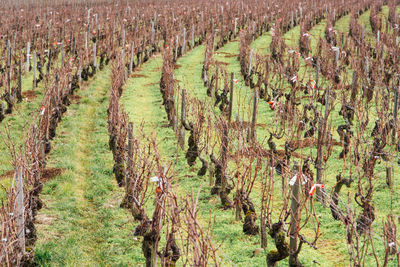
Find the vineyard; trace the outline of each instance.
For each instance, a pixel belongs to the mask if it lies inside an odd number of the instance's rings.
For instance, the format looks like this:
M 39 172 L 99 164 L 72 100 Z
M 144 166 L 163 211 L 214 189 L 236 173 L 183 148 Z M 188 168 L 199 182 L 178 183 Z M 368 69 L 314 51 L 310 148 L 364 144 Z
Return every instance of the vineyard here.
M 0 7 L 0 197 L 0 266 L 351 266 L 400 266 L 400 244 L 397 233 L 400 222 L 400 185 L 396 182 L 400 175 L 400 127 L 398 118 L 400 101 L 400 0 L 284 0 L 136 1 L 132 0 L 16 1 L 5 0 Z

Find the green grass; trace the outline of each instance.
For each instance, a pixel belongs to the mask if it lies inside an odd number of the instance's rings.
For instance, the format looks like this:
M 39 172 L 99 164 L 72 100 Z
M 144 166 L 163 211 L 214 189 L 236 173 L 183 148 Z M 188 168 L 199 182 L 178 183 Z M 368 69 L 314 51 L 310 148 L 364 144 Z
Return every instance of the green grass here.
M 48 166 L 63 169 L 63 173 L 45 184 L 41 196 L 46 206 L 39 213 L 37 217 L 38 238 L 35 249 L 35 262 L 40 266 L 132 266 L 142 261 L 140 244 L 133 239 L 132 234 L 134 225 L 130 213 L 118 207 L 123 196 L 123 189 L 117 187 L 112 171 L 113 162 L 111 153 L 108 148 L 107 115 L 111 70 L 108 68 L 96 75 L 87 88 L 79 89 L 80 103 L 71 105 L 57 130 L 57 136 L 48 160 Z
M 40 83 L 37 88 L 33 89 L 33 82 L 32 84 L 33 75 L 27 75 L 22 78 L 22 93 L 33 90 L 35 97 L 30 99 L 24 98 L 22 102 L 14 104 L 13 112 L 11 114 L 7 114 L 4 120 L 0 124 L 0 151 L 3 151 L 0 155 L 0 184 L 6 188 L 11 186 L 13 176 L 12 172 L 13 168 L 13 158 L 12 154 L 15 147 L 16 152 L 23 150 L 23 147 L 26 136 L 26 132 L 29 128 L 31 126 L 32 120 L 36 115 L 39 110 L 41 101 L 42 101 L 44 94 L 44 82 Z M 0 189 L 0 199 L 5 198 L 5 193 L 3 189 Z M 4 101 L 4 106 L 6 109 L 7 105 Z
M 36 263 L 43 266 L 135 266 L 143 264 L 144 260 L 141 249 L 141 238 L 133 240 L 132 231 L 137 222 L 133 222 L 131 215 L 118 207 L 123 197 L 123 190 L 117 188 L 112 172 L 112 158 L 107 146 L 108 140 L 106 118 L 108 91 L 110 84 L 110 68 L 98 74 L 88 87 L 79 93 L 82 97 L 80 105 L 72 105 L 61 123 L 56 140 L 48 161 L 49 167 L 64 168 L 64 173 L 45 185 L 42 196 L 47 206 L 40 212 L 38 229 L 39 237 L 36 248 Z M 242 231 L 242 222 L 235 221 L 233 211 L 223 211 L 218 197 L 209 195 L 211 189 L 207 176 L 198 178 L 199 161 L 194 167 L 188 167 L 184 152 L 179 148 L 175 134 L 168 125 L 159 87 L 161 75 L 162 57 L 158 54 L 140 67 L 126 83 L 121 101 L 136 130 L 142 122 L 147 136 L 155 136 L 164 165 L 174 160 L 173 181 L 174 190 L 181 199 L 200 188 L 199 205 L 199 221 L 204 227 L 212 211 L 212 241 L 219 249 L 218 254 L 222 266 L 263 266 L 267 263 L 265 252 L 252 258 L 253 251 L 260 246 L 259 236 L 245 236 Z M 332 219 L 330 210 L 316 203 L 315 207 L 318 220 L 321 224 L 317 251 L 304 244 L 299 260 L 306 266 L 347 266 L 349 258 L 345 240 L 345 232 L 343 224 Z M 188 52 L 178 60 L 174 75 L 181 88 L 185 88 L 190 96 L 208 102 L 212 101 L 207 95 L 201 76 L 205 47 L 200 46 Z M 253 91 L 244 85 L 237 56 L 241 45 L 236 39 L 215 52 L 215 60 L 222 62 L 228 73 L 233 72 L 240 83 L 235 86 L 234 112 L 248 121 L 250 113 Z M 385 162 L 380 162 L 376 169 L 374 203 L 377 217 L 373 225 L 377 232 L 381 232 L 381 223 L 390 209 L 388 203 L 392 203 L 393 214 L 400 214 L 400 194 L 392 194 L 400 189 L 395 176 L 394 189 L 389 189 L 385 184 Z M 324 180 L 329 193 L 335 182 L 335 177 L 341 170 L 347 175 L 349 170 L 343 167 L 343 161 L 338 159 L 341 148 L 335 147 L 325 169 Z M 267 129 L 275 124 L 275 113 L 261 100 L 258 111 L 258 122 L 267 126 L 257 128 L 257 136 L 260 143 L 268 134 Z M 257 53 L 268 54 L 271 36 L 266 32 L 250 45 Z M 300 30 L 298 25 L 283 37 L 290 49 L 297 49 Z M 324 38 L 325 20 L 310 30 L 312 37 L 311 46 L 314 52 L 319 38 Z M 281 199 L 281 177 L 275 176 L 275 208 L 280 211 Z M 251 195 L 258 212 L 260 209 L 260 176 Z M 335 24 L 337 31 L 347 33 L 350 15 L 346 15 Z M 332 123 L 335 127 L 345 122 L 337 113 L 341 105 L 336 104 L 332 116 Z M 342 188 L 341 199 L 347 204 L 347 194 L 354 195 L 356 189 L 354 183 L 352 189 Z M 381 260 L 384 253 L 382 242 L 376 238 L 375 247 Z M 151 197 L 146 204 L 147 214 L 151 214 L 153 203 Z M 372 255 L 367 256 L 366 266 L 376 266 Z M 312 238 L 312 226 L 302 230 L 306 237 Z M 369 17 L 364 12 L 359 21 L 369 24 Z M 273 241 L 269 237 L 267 251 L 275 249 Z M 303 154 L 310 154 L 310 148 L 296 151 Z M 278 266 L 288 266 L 288 260 L 281 261 Z M 396 166 L 393 173 L 400 174 L 400 168 Z M 338 134 L 334 132 L 334 138 L 338 140 Z M 154 192 L 153 184 L 148 192 Z M 311 71 L 308 67 L 300 71 Z M 371 32 L 367 25 L 366 34 Z M 165 244 L 162 238 L 160 248 Z M 283 148 L 280 141 L 278 150 Z M 383 8 L 383 16 L 388 11 Z M 205 110 L 206 114 L 215 110 Z M 315 157 L 315 148 L 311 151 Z M 396 265 L 393 260 L 389 265 Z M 313 263 L 315 259 L 320 265 Z
M 269 53 L 270 45 L 270 44 L 272 40 L 272 36 L 270 32 L 267 32 L 265 33 L 252 42 L 250 46 L 256 53 L 265 54 Z
M 219 252 L 224 266 L 229 266 L 233 263 L 238 266 L 248 265 L 253 266 L 260 266 L 265 264 L 265 254 L 263 253 L 253 258 L 251 257 L 253 252 L 259 245 L 259 236 L 250 237 L 243 234 L 242 229 L 242 222 L 235 221 L 232 212 L 222 210 L 219 206 L 219 198 L 215 196 L 210 196 L 210 188 L 207 178 L 196 176 L 199 165 L 189 169 L 185 161 L 183 152 L 178 149 L 176 139 L 171 128 L 164 127 L 167 123 L 164 109 L 161 105 L 161 96 L 157 82 L 161 79 L 159 74 L 156 70 L 160 69 L 162 62 L 159 56 L 142 66 L 141 71 L 136 74 L 147 76 L 128 80 L 123 94 L 122 101 L 131 120 L 137 125 L 145 120 L 144 129 L 149 134 L 156 134 L 161 154 L 165 160 L 177 158 L 174 175 L 175 188 L 181 196 L 201 188 L 200 195 L 200 214 L 205 222 L 211 209 L 213 220 L 212 230 L 213 243 L 222 244 Z M 330 234 L 329 244 L 323 248 L 321 254 L 309 248 L 305 247 L 300 257 L 305 264 L 313 267 L 312 260 L 317 258 L 329 263 L 325 266 L 333 266 L 336 259 L 346 260 L 345 255 L 340 242 L 343 232 L 337 231 L 338 222 L 330 221 L 330 214 L 325 212 L 323 220 L 335 226 L 333 230 L 336 235 Z M 226 67 L 238 74 L 238 64 L 233 57 L 223 58 L 224 52 L 229 51 L 233 54 L 238 48 L 238 42 L 233 42 L 217 52 L 221 52 L 218 59 L 230 62 Z M 192 59 L 200 58 L 197 54 L 197 50 L 190 52 L 177 63 L 182 66 L 174 73 L 178 73 L 175 77 L 179 80 L 178 76 L 181 69 L 189 69 L 193 63 Z M 199 85 L 193 88 L 187 88 L 194 95 L 200 95 L 206 90 Z M 201 69 L 197 68 L 191 80 L 189 75 L 184 77 L 189 81 L 197 80 L 201 73 Z M 259 208 L 259 195 L 256 191 L 253 196 L 255 203 Z M 283 261 L 280 266 L 286 266 L 288 261 Z M 333 250 L 338 250 L 340 254 L 329 252 Z M 280 178 L 276 176 L 278 188 Z M 184 65 L 186 58 L 189 65 Z M 247 87 L 239 90 L 249 90 Z M 269 240 L 269 244 L 273 244 L 272 240 Z M 273 249 L 272 245 L 268 249 Z

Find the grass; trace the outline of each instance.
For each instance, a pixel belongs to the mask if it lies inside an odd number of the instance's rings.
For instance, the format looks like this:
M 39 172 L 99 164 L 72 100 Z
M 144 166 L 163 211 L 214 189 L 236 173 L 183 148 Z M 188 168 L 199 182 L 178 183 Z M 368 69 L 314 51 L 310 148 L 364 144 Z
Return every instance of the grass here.
M 146 76 L 128 80 L 123 95 L 122 101 L 131 120 L 137 125 L 145 119 L 144 129 L 149 134 L 157 133 L 157 138 L 162 156 L 166 160 L 177 157 L 177 163 L 175 167 L 174 178 L 177 190 L 181 196 L 201 188 L 200 195 L 200 213 L 203 222 L 209 215 L 210 209 L 212 213 L 213 241 L 217 244 L 221 243 L 220 254 L 224 266 L 230 266 L 234 265 L 241 266 L 245 265 L 254 266 L 260 266 L 265 264 L 265 253 L 251 258 L 253 252 L 259 245 L 259 236 L 248 237 L 242 233 L 242 223 L 235 221 L 231 211 L 223 211 L 219 206 L 219 198 L 215 196 L 210 196 L 210 187 L 206 178 L 197 176 L 196 172 L 199 167 L 188 169 L 184 157 L 184 153 L 178 149 L 173 131 L 169 128 L 164 127 L 167 123 L 165 113 L 161 105 L 161 96 L 157 82 L 160 78 L 158 71 L 162 65 L 161 58 L 157 57 L 143 65 L 137 76 Z M 329 252 L 333 249 L 338 249 L 341 245 L 338 241 L 343 233 L 337 233 L 336 240 L 330 240 L 330 245 L 322 249 L 322 255 L 306 247 L 301 255 L 301 261 L 311 266 L 316 265 L 311 262 L 316 257 L 324 259 L 328 266 L 335 266 L 331 262 L 338 258 L 344 259 L 345 252 L 341 252 L 340 257 Z M 201 60 L 197 50 L 190 52 L 178 62 L 181 67 L 175 71 L 175 78 L 179 79 L 181 69 L 190 69 L 191 65 L 195 66 L 193 59 Z M 191 94 L 203 96 L 205 88 L 199 85 L 192 88 L 187 87 Z M 192 77 L 188 75 L 193 74 L 190 70 L 185 77 L 189 81 L 196 81 L 202 72 L 199 67 Z M 221 56 L 225 50 L 234 53 L 234 47 L 238 48 L 238 43 L 232 42 L 219 51 Z M 239 67 L 237 61 L 233 60 L 226 67 L 237 73 Z M 329 221 L 331 214 L 327 214 L 324 220 Z M 280 266 L 286 266 L 288 261 L 283 261 Z M 224 59 L 220 56 L 221 60 L 229 61 L 230 57 Z M 254 199 L 259 199 L 259 195 L 255 194 Z M 189 65 L 183 65 L 186 59 Z M 249 90 L 247 87 L 239 90 Z M 273 244 L 271 239 L 268 244 Z M 333 222 L 334 226 L 339 223 Z
M 2 152 L 0 155 L 0 184 L 6 188 L 10 187 L 12 182 L 13 158 L 12 154 L 13 150 L 13 144 L 16 152 L 21 151 L 26 137 L 25 134 L 27 130 L 30 126 L 32 121 L 32 117 L 35 117 L 40 107 L 40 103 L 44 95 L 44 82 L 40 83 L 37 88 L 33 89 L 33 82 L 32 84 L 33 75 L 27 75 L 22 78 L 22 92 L 33 91 L 36 97 L 32 98 L 23 98 L 22 103 L 15 103 L 12 113 L 6 115 L 4 120 L 0 124 L 0 149 Z M 0 189 L 0 199 L 4 199 L 5 195 L 4 190 Z M 4 101 L 4 105 L 6 108 L 6 104 Z
M 35 261 L 38 266 L 131 266 L 140 262 L 141 249 L 139 244 L 132 238 L 133 224 L 131 215 L 119 207 L 119 201 L 123 196 L 123 189 L 118 188 L 112 172 L 113 161 L 111 153 L 107 146 L 108 141 L 107 120 L 108 90 L 110 86 L 110 69 L 106 69 L 96 75 L 87 88 L 79 90 L 80 104 L 71 105 L 57 130 L 58 134 L 56 140 L 53 144 L 54 148 L 49 156 L 48 166 L 63 169 L 63 173 L 45 184 L 41 197 L 46 205 L 39 213 L 37 218 L 38 238 L 35 250 L 36 255 Z
M 137 224 L 127 212 L 118 207 L 123 195 L 123 190 L 118 188 L 112 174 L 112 157 L 107 146 L 108 139 L 106 119 L 106 113 L 110 83 L 110 68 L 102 72 L 84 89 L 79 91 L 81 103 L 70 107 L 58 130 L 58 134 L 48 161 L 48 166 L 63 169 L 63 173 L 46 183 L 42 195 L 47 206 L 40 211 L 38 229 L 39 238 L 36 245 L 36 263 L 41 266 L 136 266 L 144 263 L 140 241 L 132 238 L 133 227 Z M 242 231 L 242 222 L 235 221 L 233 212 L 223 210 L 218 197 L 209 195 L 211 188 L 207 177 L 196 176 L 200 163 L 190 168 L 186 164 L 185 153 L 178 146 L 175 134 L 168 125 L 159 86 L 161 76 L 162 56 L 156 55 L 138 69 L 126 83 L 121 101 L 136 129 L 142 122 L 147 135 L 155 136 L 164 163 L 175 161 L 173 176 L 173 186 L 180 199 L 200 188 L 199 205 L 199 221 L 204 226 L 212 213 L 212 240 L 219 248 L 218 254 L 222 266 L 264 266 L 266 262 L 265 251 L 253 257 L 253 253 L 260 245 L 259 236 L 245 236 Z M 332 219 L 330 210 L 316 203 L 315 207 L 321 227 L 317 251 L 304 245 L 299 260 L 306 266 L 344 266 L 349 258 L 344 237 L 346 234 L 342 223 Z M 178 60 L 174 75 L 181 88 L 187 89 L 188 94 L 201 100 L 209 101 L 201 76 L 205 47 L 200 46 L 188 52 Z M 247 120 L 254 91 L 244 85 L 237 56 L 240 44 L 236 39 L 215 52 L 215 59 L 223 63 L 228 73 L 233 72 L 240 83 L 235 86 L 234 112 Z M 385 163 L 381 161 L 376 169 L 374 203 L 377 214 L 373 227 L 381 232 L 381 223 L 391 208 L 396 215 L 400 212 L 400 196 L 392 193 L 400 189 L 396 181 L 392 190 L 385 185 Z M 348 172 L 338 158 L 341 148 L 335 147 L 326 167 L 324 177 L 329 192 L 339 171 Z M 266 103 L 260 101 L 258 113 L 259 123 L 267 124 L 267 129 L 275 123 L 275 116 Z M 270 33 L 265 33 L 250 45 L 258 53 L 269 54 Z M 300 30 L 298 26 L 283 36 L 291 50 L 296 49 Z M 323 38 L 325 20 L 309 31 L 313 37 L 311 45 L 314 51 L 319 38 Z M 260 206 L 260 176 L 251 196 L 258 211 Z M 340 19 L 334 27 L 341 32 L 348 32 L 349 14 Z M 335 127 L 344 121 L 337 113 L 339 105 L 336 105 L 331 119 Z M 341 198 L 345 202 L 347 194 L 354 195 L 355 188 L 343 188 Z M 260 126 L 257 131 L 260 142 L 268 135 L 268 131 Z M 279 211 L 282 197 L 276 192 L 274 207 Z M 378 255 L 383 255 L 383 246 L 378 238 L 375 244 Z M 368 254 L 366 266 L 375 266 L 375 260 Z M 275 188 L 281 188 L 281 178 L 275 175 Z M 369 16 L 364 14 L 359 18 L 362 23 L 369 23 Z M 153 204 L 150 198 L 145 209 L 151 214 Z M 273 242 L 269 237 L 267 251 L 275 248 Z M 304 234 L 311 238 L 312 228 L 304 229 Z M 288 266 L 288 260 L 281 261 L 278 266 Z M 400 168 L 396 166 L 393 173 L 400 174 Z M 307 148 L 299 153 L 310 153 Z M 367 25 L 365 34 L 371 32 Z M 387 14 L 385 7 L 382 13 Z

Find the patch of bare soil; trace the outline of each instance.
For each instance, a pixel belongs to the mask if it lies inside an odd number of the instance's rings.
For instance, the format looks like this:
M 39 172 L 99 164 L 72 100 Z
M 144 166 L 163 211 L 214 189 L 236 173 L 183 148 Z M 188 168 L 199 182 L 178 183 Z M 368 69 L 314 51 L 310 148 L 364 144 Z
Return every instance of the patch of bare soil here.
M 48 168 L 44 170 L 43 169 L 42 174 L 41 181 L 44 183 L 51 180 L 55 177 L 58 176 L 65 171 L 65 169 L 57 168 Z
M 147 86 L 152 86 L 159 85 L 159 82 L 154 82 L 156 83 L 149 83 L 145 85 Z
M 251 123 L 247 121 L 240 122 L 234 121 L 231 123 L 231 127 L 236 130 L 239 130 L 240 129 L 240 125 L 242 125 L 243 128 L 247 128 L 250 127 Z M 265 129 L 266 125 L 265 124 L 261 124 L 259 123 L 255 125 L 257 126 L 255 127 L 260 127 L 264 129 Z
M 313 138 L 306 138 L 304 139 L 298 140 L 294 140 L 289 143 L 289 146 L 294 150 L 312 146 L 316 146 L 317 142 L 317 139 Z M 342 144 L 338 141 L 334 139 L 332 141 L 332 145 L 337 146 L 342 146 Z M 327 145 L 326 143 L 325 145 Z
M 54 222 L 53 221 L 57 220 L 57 218 L 52 216 L 48 216 L 44 214 L 38 214 L 35 218 L 36 222 L 35 223 L 39 224 L 50 225 Z
M 224 55 L 225 58 L 231 58 L 236 57 L 239 55 L 233 54 L 229 55 Z
M 22 92 L 23 99 L 24 98 L 26 98 L 29 102 L 33 101 L 36 97 L 36 92 L 33 90 L 30 90 Z
M 81 97 L 78 95 L 71 95 L 70 98 L 71 102 L 75 104 L 79 104 L 80 102 Z
M 256 148 L 249 148 L 246 152 L 245 150 L 239 151 L 238 150 L 235 154 L 231 155 L 231 158 L 235 158 L 236 156 L 243 157 L 250 157 L 250 155 L 254 153 L 262 155 L 262 157 L 268 157 L 268 158 L 272 157 L 273 153 L 271 150 L 268 150 Z M 296 158 L 300 159 L 305 160 L 309 157 L 307 156 L 296 152 L 292 152 L 291 155 Z M 283 150 L 277 150 L 277 154 L 275 158 L 277 158 L 281 160 L 283 160 L 285 155 L 285 151 Z
M 132 78 L 138 78 L 147 77 L 147 76 L 143 74 L 134 73 L 129 76 Z
M 216 64 L 225 65 L 229 65 L 227 64 L 229 63 L 220 61 L 216 61 L 215 60 Z
M 42 174 L 41 181 L 44 183 L 50 180 L 64 172 L 64 169 L 56 168 L 48 168 L 44 170 L 43 169 Z M 8 178 L 12 178 L 14 174 L 14 170 L 13 170 L 5 172 L 1 175 L 0 176 L 0 180 Z
M 226 52 L 218 52 L 218 54 L 220 54 L 224 55 L 225 58 L 230 58 L 239 56 L 238 55 L 238 54 Z

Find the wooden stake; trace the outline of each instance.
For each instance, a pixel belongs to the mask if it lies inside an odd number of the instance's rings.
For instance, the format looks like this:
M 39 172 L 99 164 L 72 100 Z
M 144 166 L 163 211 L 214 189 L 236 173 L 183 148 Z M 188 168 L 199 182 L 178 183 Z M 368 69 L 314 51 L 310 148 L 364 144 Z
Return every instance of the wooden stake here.
M 7 40 L 7 49 L 8 63 L 7 82 L 8 92 L 10 95 L 11 97 L 11 73 L 12 55 L 12 50 L 10 40 Z
M 352 81 L 352 87 L 351 98 L 351 102 L 354 103 L 357 95 L 357 72 L 355 71 L 353 72 Z
M 186 28 L 184 28 L 183 39 L 183 43 L 181 52 L 182 56 L 184 55 L 186 46 Z
M 255 88 L 254 92 L 253 105 L 252 121 L 251 128 L 251 132 L 250 141 L 256 141 L 256 129 L 257 117 L 258 103 L 259 99 L 258 92 L 258 88 Z
M 194 43 L 194 33 L 195 27 L 194 29 L 194 24 L 192 24 L 191 40 L 191 45 L 193 50 L 195 44 Z
M 17 207 L 16 205 L 17 227 L 17 234 L 20 246 L 20 250 L 21 248 L 23 255 L 25 252 L 25 221 L 24 214 L 25 216 L 24 194 L 24 181 L 23 177 L 22 168 L 23 167 L 19 166 L 15 172 L 16 186 L 17 191 L 16 200 Z
M 129 70 L 129 74 L 132 73 L 133 68 L 134 52 L 134 42 L 132 42 L 131 45 L 131 54 L 130 59 Z
M 180 137 L 179 141 L 181 149 L 184 149 L 185 141 L 185 131 L 183 126 L 185 122 L 186 116 L 186 91 L 184 88 L 182 91 L 181 114 L 181 122 L 180 133 Z
M 319 60 L 317 60 L 316 65 L 316 71 L 315 80 L 316 84 L 315 88 L 318 89 L 319 80 L 319 76 L 320 68 Z
M 22 60 L 20 60 L 19 63 L 18 81 L 17 91 L 16 94 L 17 100 L 18 102 L 22 102 Z
M 88 31 L 86 31 L 85 34 L 85 49 L 87 52 L 88 48 Z
M 132 159 L 133 155 L 133 150 L 134 132 L 134 124 L 131 122 L 129 122 L 128 125 L 128 153 L 127 166 L 126 171 L 127 171 L 131 168 L 130 163 L 131 163 L 130 159 Z M 125 175 L 125 180 L 126 192 L 128 192 L 130 184 L 130 181 L 127 180 L 128 175 Z
M 299 170 L 299 166 L 295 163 L 295 169 L 297 177 L 296 181 L 292 188 L 291 209 L 291 217 L 290 238 L 289 265 L 292 266 L 298 266 L 296 265 L 297 259 L 297 254 L 296 256 L 297 247 L 298 231 L 300 219 L 300 214 L 299 210 L 300 202 L 299 204 L 300 198 L 300 185 L 301 173 L 297 170 Z
M 318 129 L 317 150 L 316 168 L 317 170 L 317 183 L 319 184 L 323 184 L 322 175 L 322 158 L 323 146 L 325 138 L 326 122 L 327 124 L 328 115 L 329 99 L 330 89 L 329 86 L 326 90 L 325 109 L 325 114 L 324 119 L 320 118 L 319 121 Z M 317 188 L 317 192 L 318 200 L 322 202 L 326 201 L 324 196 L 320 191 L 321 189 Z
M 253 51 L 254 50 L 250 49 L 249 55 L 249 59 L 248 74 L 248 78 L 250 78 L 252 70 L 252 59 Z
M 386 182 L 390 189 L 391 188 L 393 187 L 392 174 L 392 168 L 390 167 L 386 167 Z
M 27 46 L 26 57 L 26 72 L 29 72 L 30 58 L 30 42 L 27 42 Z
M 395 143 L 396 138 L 396 134 L 398 127 L 398 118 L 399 106 L 400 88 L 400 78 L 398 82 L 399 83 L 397 87 L 394 88 L 394 99 L 393 116 L 394 120 L 393 135 L 393 143 Z
M 234 80 L 234 74 L 235 73 L 231 72 L 231 76 L 230 91 L 230 97 L 229 108 L 228 123 L 230 123 L 231 122 L 233 106 L 234 87 L 233 78 Z
M 93 66 L 96 67 L 96 60 L 97 52 L 97 48 L 96 41 L 93 45 Z
M 36 50 L 33 54 L 33 88 L 36 88 L 37 86 L 36 72 L 37 68 L 37 61 Z

